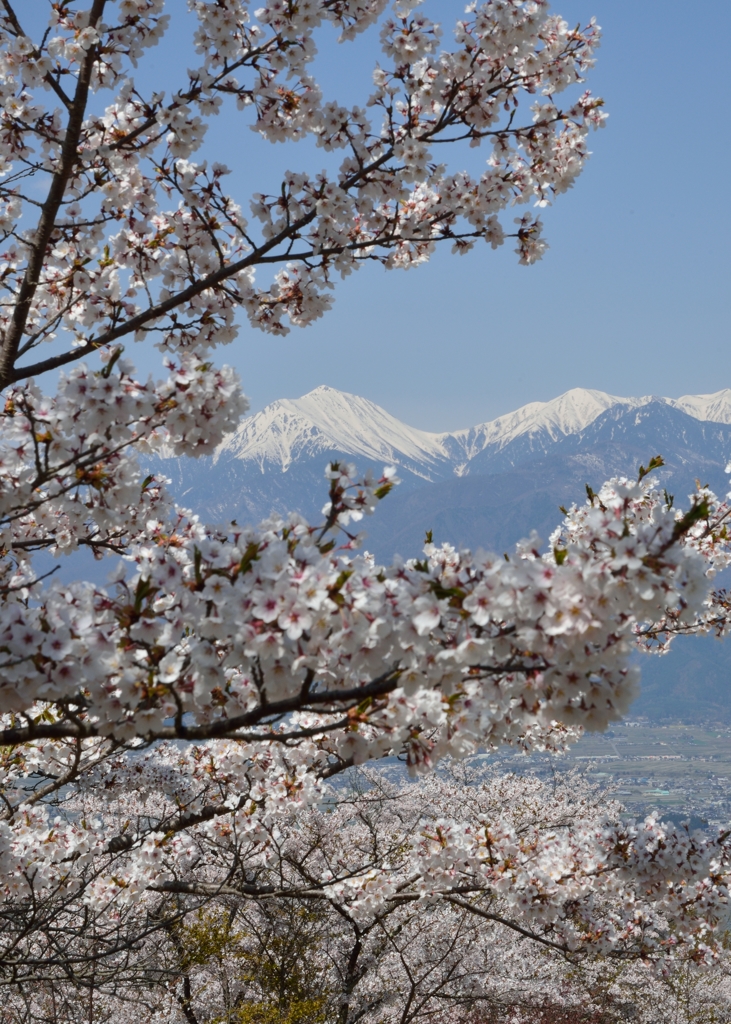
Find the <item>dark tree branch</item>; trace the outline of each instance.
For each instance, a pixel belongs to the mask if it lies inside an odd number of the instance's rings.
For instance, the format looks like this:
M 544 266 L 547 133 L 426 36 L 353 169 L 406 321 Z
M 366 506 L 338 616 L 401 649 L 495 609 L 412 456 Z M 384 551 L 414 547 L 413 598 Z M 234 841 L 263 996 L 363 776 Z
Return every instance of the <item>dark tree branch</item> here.
M 16 379 L 14 368 L 15 362 L 35 294 L 39 284 L 47 248 L 67 186 L 78 160 L 78 147 L 84 120 L 93 66 L 96 56 L 96 46 L 90 46 L 80 67 L 75 95 L 71 106 L 58 166 L 52 178 L 48 195 L 43 205 L 39 222 L 30 245 L 31 253 L 10 322 L 3 341 L 0 353 L 0 391 Z M 95 27 L 102 15 L 107 0 L 94 0 L 89 16 L 89 26 Z

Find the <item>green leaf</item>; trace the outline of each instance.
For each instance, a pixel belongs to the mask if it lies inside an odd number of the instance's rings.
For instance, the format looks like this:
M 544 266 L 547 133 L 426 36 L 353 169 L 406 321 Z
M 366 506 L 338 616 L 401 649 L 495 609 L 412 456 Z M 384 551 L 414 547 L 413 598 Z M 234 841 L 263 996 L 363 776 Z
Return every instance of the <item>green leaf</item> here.
M 141 611 L 143 603 L 148 596 L 157 590 L 152 585 L 151 581 L 148 577 L 147 579 L 139 579 L 135 592 L 134 609 L 137 614 Z
M 703 497 L 700 501 L 696 501 L 691 507 L 675 525 L 674 532 L 675 539 L 681 536 L 690 530 L 694 524 L 700 520 L 707 518 L 710 512 L 710 507 L 707 499 Z
M 330 589 L 330 593 L 340 591 L 346 582 L 353 574 L 353 570 L 343 570 L 339 575 L 334 585 Z
M 646 476 L 655 469 L 665 465 L 663 458 L 659 455 L 650 459 L 646 468 L 642 465 L 640 465 L 638 473 L 638 484 Z
M 101 371 L 101 375 L 104 379 L 108 379 L 115 364 L 122 354 L 124 350 L 124 347 L 120 345 L 116 349 L 108 362 Z
M 259 554 L 259 545 L 254 542 L 250 542 L 243 555 L 239 567 L 239 571 L 242 573 L 249 572 L 254 561 L 258 560 Z

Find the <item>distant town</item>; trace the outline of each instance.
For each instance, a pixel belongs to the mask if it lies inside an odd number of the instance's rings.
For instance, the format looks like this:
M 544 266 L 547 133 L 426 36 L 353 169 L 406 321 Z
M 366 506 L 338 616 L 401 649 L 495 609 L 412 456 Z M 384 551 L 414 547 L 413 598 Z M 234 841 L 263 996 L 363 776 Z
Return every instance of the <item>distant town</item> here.
M 563 755 L 533 755 L 528 759 L 519 754 L 495 757 L 503 768 L 521 773 L 528 770 L 540 775 L 575 767 L 581 768 L 611 796 L 616 797 L 633 817 L 643 817 L 653 812 L 676 824 L 688 821 L 691 829 L 700 828 L 713 832 L 726 825 L 731 815 L 731 726 L 711 722 L 690 725 L 680 722 L 656 724 L 641 716 L 616 724 L 605 733 L 587 734 Z

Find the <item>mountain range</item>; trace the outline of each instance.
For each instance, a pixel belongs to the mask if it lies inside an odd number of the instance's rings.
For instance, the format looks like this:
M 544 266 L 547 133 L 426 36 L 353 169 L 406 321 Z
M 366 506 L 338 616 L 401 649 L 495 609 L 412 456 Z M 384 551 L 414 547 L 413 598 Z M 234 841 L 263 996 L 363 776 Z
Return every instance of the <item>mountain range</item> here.
M 389 460 L 425 480 L 434 480 L 451 473 L 460 476 L 491 466 L 497 454 L 503 454 L 503 464 L 515 464 L 516 459 L 547 450 L 551 444 L 569 435 L 577 435 L 609 410 L 628 412 L 656 403 L 676 409 L 698 421 L 731 424 L 731 388 L 709 396 L 685 396 L 677 400 L 647 396 L 642 398 L 619 398 L 600 391 L 576 388 L 549 402 L 534 402 L 506 415 L 471 428 L 448 433 L 432 433 L 407 426 L 375 404 L 363 398 L 322 385 L 297 400 L 279 400 L 247 419 L 218 449 L 214 461 L 230 459 L 256 463 L 262 471 L 276 467 L 285 473 L 294 463 L 334 450 L 369 460 Z
M 344 460 L 379 473 L 385 464 L 396 465 L 402 484 L 369 525 L 369 544 L 381 557 L 390 557 L 400 546 L 402 554 L 413 555 L 426 529 L 437 529 L 439 538 L 469 545 L 512 544 L 532 528 L 547 529 L 546 515 L 557 518 L 557 506 L 582 499 L 586 482 L 596 487 L 609 475 L 636 472 L 639 462 L 661 453 L 667 464 L 660 477 L 684 497 L 697 477 L 717 488 L 725 489 L 725 466 L 731 453 L 731 388 L 709 396 L 619 398 L 596 390 L 574 389 L 551 401 L 533 403 L 491 421 L 451 433 L 431 433 L 408 426 L 365 398 L 322 386 L 296 400 L 284 399 L 243 420 L 237 431 L 224 440 L 212 457 L 200 460 L 165 460 L 164 467 L 180 500 L 209 520 L 248 522 L 291 509 L 318 516 L 325 497 L 323 471 L 329 460 Z
M 332 459 L 354 462 L 359 472 L 395 464 L 402 483 L 361 526 L 367 533 L 365 546 L 381 560 L 418 555 L 428 529 L 437 541 L 507 552 L 534 528 L 545 541 L 561 519 L 560 507 L 585 500 L 586 483 L 597 489 L 605 479 L 616 474 L 636 475 L 639 464 L 660 453 L 666 463 L 656 475 L 680 506 L 700 481 L 723 495 L 729 489 L 725 469 L 731 455 L 731 389 L 701 396 L 620 398 L 596 390 L 574 389 L 549 402 L 537 402 L 475 427 L 448 433 L 432 433 L 410 427 L 366 399 L 322 385 L 299 399 L 284 399 L 243 420 L 237 431 L 225 439 L 212 457 L 196 460 L 169 459 L 156 467 L 169 476 L 178 499 L 208 521 L 257 522 L 273 512 L 300 511 L 317 523 L 326 497 L 325 467 Z M 679 641 L 665 658 L 642 658 L 643 692 L 632 712 L 656 719 L 669 716 L 690 721 L 712 718 L 731 722 L 731 645 L 706 639 Z

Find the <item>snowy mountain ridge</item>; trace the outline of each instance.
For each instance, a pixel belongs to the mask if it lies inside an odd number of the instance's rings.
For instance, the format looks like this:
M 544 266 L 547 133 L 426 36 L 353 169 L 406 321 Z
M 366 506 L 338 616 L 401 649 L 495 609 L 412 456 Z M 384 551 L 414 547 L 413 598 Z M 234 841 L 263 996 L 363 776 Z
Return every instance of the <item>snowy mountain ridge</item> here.
M 265 463 L 273 463 L 285 471 L 300 457 L 316 455 L 320 452 L 334 450 L 370 460 L 403 462 L 427 465 L 444 461 L 450 457 L 442 438 L 448 436 L 421 431 L 406 425 L 369 400 L 325 386 L 321 386 L 298 399 L 284 399 L 274 402 L 258 413 L 242 421 L 241 426 L 218 447 L 215 457 L 218 461 L 224 454 L 243 461 L 252 460 L 264 470 Z
M 370 462 L 394 463 L 425 480 L 469 473 L 471 460 L 488 449 L 496 453 L 518 439 L 539 450 L 563 437 L 581 433 L 604 412 L 620 406 L 629 411 L 656 401 L 680 410 L 697 420 L 731 424 L 731 388 L 708 395 L 687 395 L 675 400 L 651 396 L 622 398 L 595 390 L 575 388 L 548 402 L 534 402 L 486 423 L 454 432 L 434 433 L 410 427 L 367 399 L 323 385 L 298 399 L 281 399 L 242 421 L 241 426 L 218 447 L 213 461 L 234 460 L 257 465 L 262 473 L 269 470 L 285 472 L 294 464 L 330 450 Z

